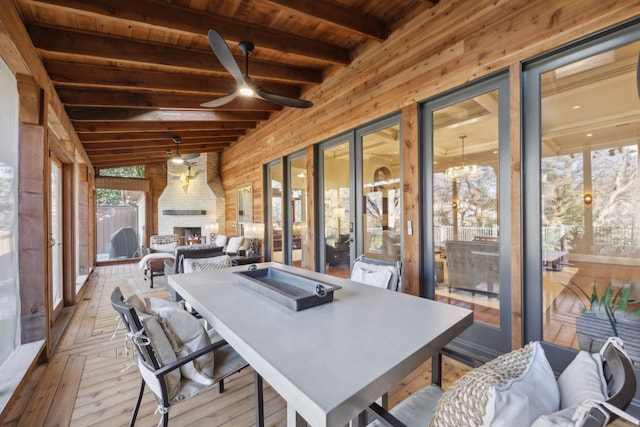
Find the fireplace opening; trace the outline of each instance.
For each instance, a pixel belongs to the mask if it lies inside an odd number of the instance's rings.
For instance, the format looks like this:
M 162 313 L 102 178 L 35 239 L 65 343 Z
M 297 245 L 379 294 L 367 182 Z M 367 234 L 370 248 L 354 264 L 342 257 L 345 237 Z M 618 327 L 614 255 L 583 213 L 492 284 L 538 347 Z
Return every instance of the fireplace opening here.
M 201 234 L 201 227 L 174 227 L 172 232 L 180 237 L 181 245 L 192 245 L 201 243 L 205 243 L 204 238 Z

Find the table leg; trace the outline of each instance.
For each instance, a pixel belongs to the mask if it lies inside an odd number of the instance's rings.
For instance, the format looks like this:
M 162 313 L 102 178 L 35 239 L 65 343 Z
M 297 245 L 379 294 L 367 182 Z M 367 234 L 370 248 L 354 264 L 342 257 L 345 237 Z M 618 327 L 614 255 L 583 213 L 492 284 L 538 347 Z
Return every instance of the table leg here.
M 309 427 L 308 423 L 304 419 L 304 418 L 299 415 L 291 405 L 287 404 L 287 427 Z

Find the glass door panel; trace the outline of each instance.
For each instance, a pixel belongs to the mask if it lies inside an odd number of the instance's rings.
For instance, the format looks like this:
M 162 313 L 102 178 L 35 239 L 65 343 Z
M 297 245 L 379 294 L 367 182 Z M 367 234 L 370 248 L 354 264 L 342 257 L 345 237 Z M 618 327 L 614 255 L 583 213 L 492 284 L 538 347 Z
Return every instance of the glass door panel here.
M 279 161 L 269 165 L 267 169 L 267 176 L 268 188 L 270 199 L 268 206 L 269 211 L 268 216 L 270 223 L 270 250 L 269 252 L 271 261 L 284 262 L 283 253 L 283 213 L 282 209 L 283 183 L 283 176 L 281 162 Z
M 436 300 L 466 307 L 474 311 L 474 320 L 496 327 L 500 326 L 500 302 L 498 297 L 500 289 L 499 270 L 500 259 L 498 201 L 498 123 L 497 106 L 498 92 L 495 90 L 445 107 L 434 112 L 434 139 L 433 212 L 434 258 L 436 289 Z M 493 104 L 496 108 L 492 111 L 487 106 Z
M 540 75 L 541 128 L 540 163 L 541 220 L 539 229 L 542 279 L 542 307 L 543 339 L 561 346 L 597 351 L 608 336 L 618 335 L 625 341 L 625 349 L 636 364 L 640 364 L 640 236 L 635 230 L 635 224 L 640 224 L 640 182 L 638 178 L 638 144 L 640 140 L 640 107 L 638 103 L 637 61 L 640 41 L 611 49 L 568 63 L 564 61 Z
M 398 262 L 401 258 L 401 244 L 402 228 L 401 205 L 400 176 L 400 127 L 396 124 L 362 136 L 362 169 L 363 177 L 362 182 L 363 204 L 363 252 L 366 257 Z
M 341 142 L 322 148 L 321 154 L 322 158 L 322 191 L 323 201 L 322 210 L 323 226 L 321 240 L 324 244 L 323 259 L 324 264 L 321 269 L 328 274 L 340 277 L 349 277 L 351 261 L 353 224 L 351 214 L 351 180 L 352 174 L 350 149 L 351 141 L 343 139 Z
M 62 228 L 63 224 L 62 217 L 62 167 L 52 160 L 50 163 L 51 172 L 50 217 L 50 256 L 51 274 L 50 278 L 51 288 L 51 304 L 52 312 L 51 320 L 53 321 L 61 308 L 61 304 L 63 297 L 62 237 L 63 238 Z
M 289 177 L 288 181 L 289 191 L 289 223 L 288 225 L 291 241 L 287 248 L 288 256 L 291 265 L 304 268 L 309 268 L 308 253 L 307 247 L 308 243 L 307 212 L 307 156 L 305 154 L 289 159 L 288 163 L 289 167 Z
M 424 198 L 424 211 L 431 213 L 423 218 L 423 233 L 426 244 L 426 252 L 424 257 L 425 273 L 423 294 L 441 302 L 467 308 L 474 312 L 474 324 L 456 339 L 454 345 L 463 350 L 477 351 L 491 357 L 511 350 L 511 268 L 509 252 L 511 207 L 510 194 L 511 190 L 509 124 L 509 87 L 506 72 L 424 104 L 423 133 L 431 148 L 423 151 L 423 161 L 425 165 L 424 186 L 429 190 Z

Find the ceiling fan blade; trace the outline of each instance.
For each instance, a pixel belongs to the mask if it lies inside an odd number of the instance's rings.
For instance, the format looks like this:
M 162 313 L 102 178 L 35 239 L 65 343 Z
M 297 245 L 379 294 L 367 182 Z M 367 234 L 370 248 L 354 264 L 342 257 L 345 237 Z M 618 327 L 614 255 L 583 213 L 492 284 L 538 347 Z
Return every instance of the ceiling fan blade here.
M 208 32 L 208 39 L 211 47 L 220 62 L 224 67 L 234 78 L 238 86 L 243 85 L 245 81 L 243 74 L 234 57 L 228 45 L 221 35 L 214 30 L 210 29 Z
M 187 154 L 184 154 L 180 156 L 186 161 L 189 160 L 192 160 L 198 158 L 200 155 L 200 153 L 191 153 Z M 188 166 L 194 165 L 197 163 L 193 162 Z
M 202 107 L 210 108 L 213 107 L 218 107 L 226 104 L 230 102 L 235 99 L 238 95 L 237 91 L 223 97 L 212 100 L 201 104 Z
M 309 108 L 313 106 L 313 103 L 309 101 L 301 99 L 292 98 L 285 96 L 272 93 L 262 89 L 256 86 L 255 91 L 257 96 L 267 101 L 286 106 L 297 108 Z

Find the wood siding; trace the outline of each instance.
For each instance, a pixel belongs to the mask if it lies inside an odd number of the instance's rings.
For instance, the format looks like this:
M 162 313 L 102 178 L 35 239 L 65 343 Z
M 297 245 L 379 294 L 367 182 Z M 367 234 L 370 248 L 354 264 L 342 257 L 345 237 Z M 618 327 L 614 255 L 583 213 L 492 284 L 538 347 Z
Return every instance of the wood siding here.
M 522 61 L 611 26 L 640 14 L 640 1 L 615 1 L 603 2 L 592 0 L 577 2 L 571 0 L 541 1 L 515 0 L 501 1 L 481 0 L 476 2 L 464 1 L 441 2 L 437 7 L 424 12 L 391 33 L 390 37 L 381 44 L 370 42 L 363 45 L 350 65 L 327 76 L 320 87 L 312 88 L 305 95 L 317 102 L 310 110 L 285 109 L 274 114 L 271 120 L 248 134 L 222 153 L 221 174 L 227 198 L 227 226 L 236 216 L 236 189 L 251 184 L 254 192 L 254 220 L 261 220 L 262 167 L 265 163 L 399 110 L 405 115 L 412 115 L 419 102 L 500 70 L 509 69 L 512 76 L 511 90 L 519 88 L 517 71 Z M 512 277 L 513 347 L 521 344 L 521 280 L 519 227 L 520 207 L 520 103 L 517 96 L 511 102 L 512 186 Z M 414 220 L 414 234 L 418 224 L 419 176 L 417 172 L 418 146 L 417 118 L 403 117 L 404 220 Z M 404 254 L 405 276 L 408 292 L 415 293 L 420 283 L 419 268 L 418 234 L 407 236 Z M 309 198 L 318 203 L 318 195 L 310 194 Z

